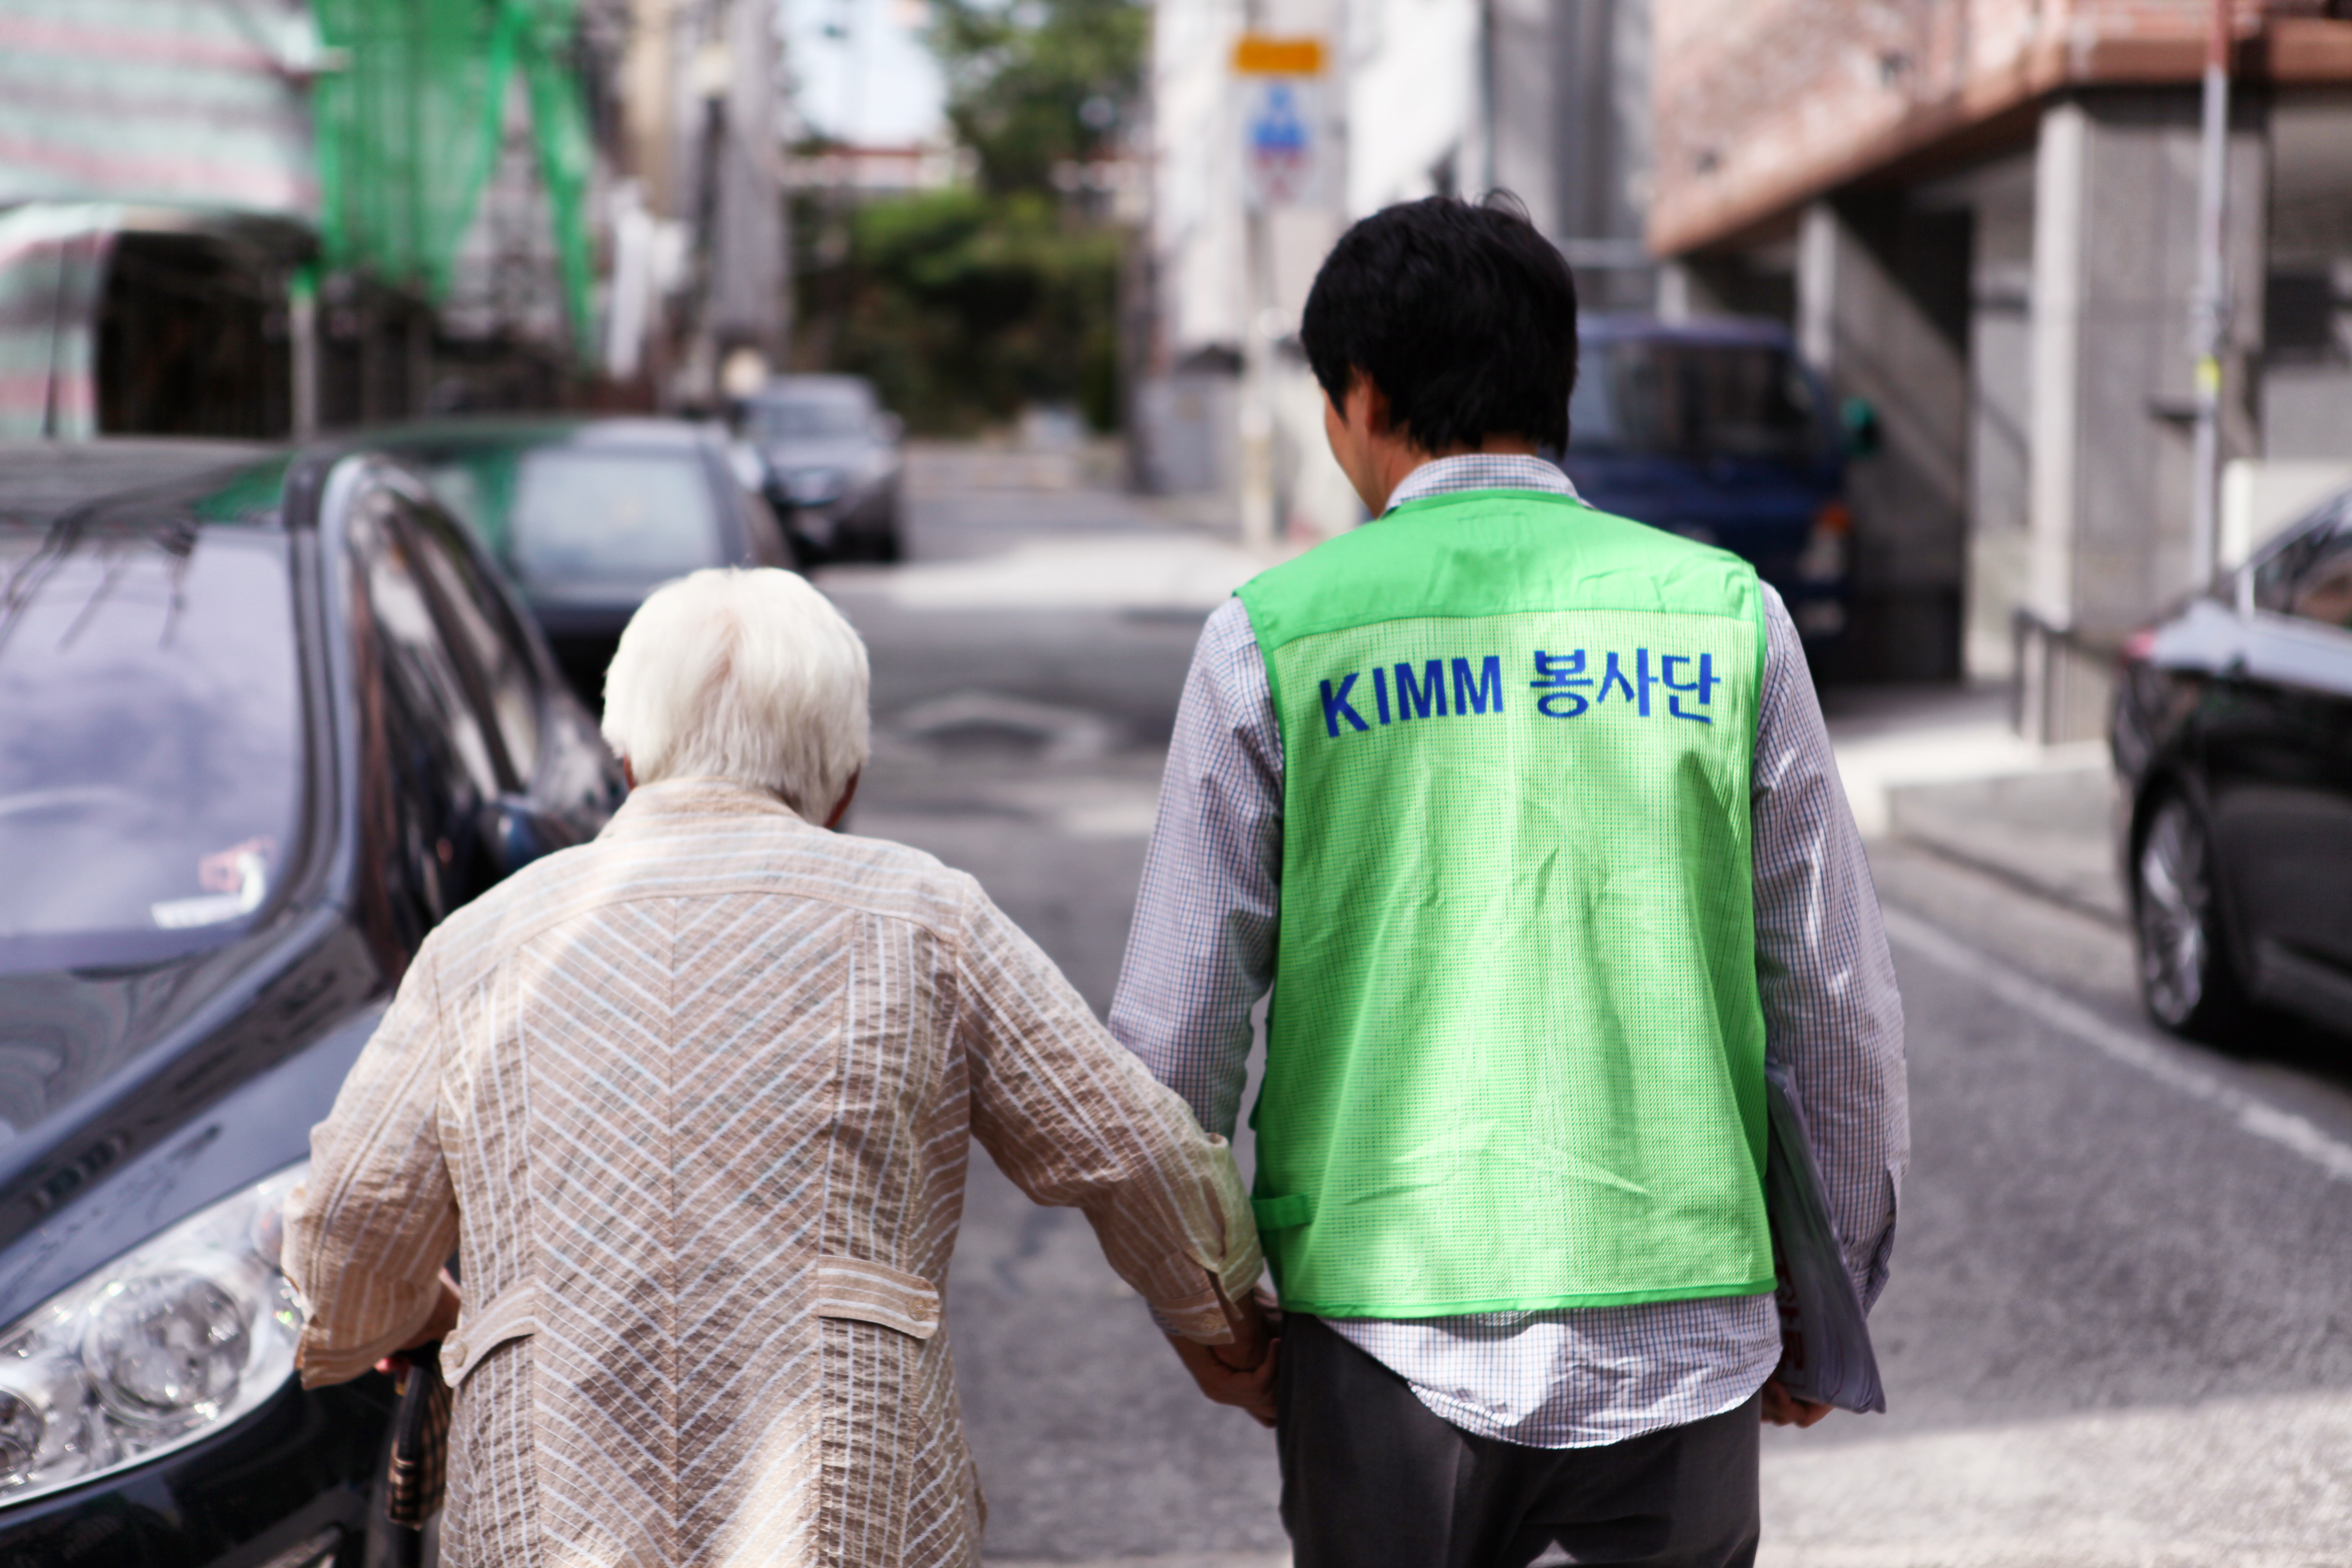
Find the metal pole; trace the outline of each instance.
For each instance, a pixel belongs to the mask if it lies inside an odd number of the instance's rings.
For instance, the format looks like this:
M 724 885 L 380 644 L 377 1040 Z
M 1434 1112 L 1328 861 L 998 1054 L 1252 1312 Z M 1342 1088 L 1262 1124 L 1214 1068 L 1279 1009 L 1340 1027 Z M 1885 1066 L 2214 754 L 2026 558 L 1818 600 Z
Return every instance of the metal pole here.
M 307 440 L 317 433 L 319 423 L 319 358 L 317 331 L 317 274 L 307 265 L 294 268 L 288 280 L 288 313 L 290 394 L 289 426 L 293 439 Z
M 1493 0 L 1480 0 L 1477 19 L 1477 114 L 1480 135 L 1479 164 L 1475 189 L 1464 194 L 1480 199 L 1497 186 L 1496 137 L 1497 133 L 1496 7 Z
M 1277 530 L 1272 395 L 1272 343 L 1265 328 L 1271 293 L 1269 217 L 1262 205 L 1253 203 L 1245 218 L 1246 282 L 1243 345 L 1243 393 L 1238 412 L 1240 447 L 1240 518 L 1244 543 L 1252 550 L 1270 550 Z
M 1271 550 L 1276 535 L 1277 521 L 1272 393 L 1272 343 L 1265 330 L 1265 318 L 1272 304 L 1272 238 L 1266 205 L 1247 190 L 1244 176 L 1244 280 L 1242 339 L 1243 377 L 1238 408 L 1239 509 L 1243 544 L 1255 551 Z M 1247 0 L 1244 6 L 1244 31 L 1255 35 L 1263 24 L 1264 0 Z
M 2196 357 L 2190 569 L 2192 585 L 2202 589 L 2216 570 L 2221 395 L 2227 321 L 2225 236 L 2231 30 L 2230 0 L 2211 0 L 2208 54 L 2204 71 L 2200 185 L 2199 274 L 2189 322 Z

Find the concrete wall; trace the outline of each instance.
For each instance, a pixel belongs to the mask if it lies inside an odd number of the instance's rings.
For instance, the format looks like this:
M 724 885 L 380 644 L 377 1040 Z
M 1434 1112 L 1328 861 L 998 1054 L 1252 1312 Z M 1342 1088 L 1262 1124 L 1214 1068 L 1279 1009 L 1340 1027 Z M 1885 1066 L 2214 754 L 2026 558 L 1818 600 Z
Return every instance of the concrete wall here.
M 1655 265 L 1618 258 L 1601 265 L 1599 256 L 1610 244 L 1631 253 L 1642 248 L 1651 177 L 1651 0 L 1550 0 L 1549 52 L 1544 62 L 1555 87 L 1549 101 L 1550 218 L 1538 220 L 1547 233 L 1567 245 L 1577 267 L 1581 303 L 1592 310 L 1653 310 L 1658 287 Z
M 1861 617 L 1839 664 L 1857 673 L 1909 678 L 1937 667 L 1939 594 L 1957 605 L 1948 667 L 1978 678 L 2021 677 L 2034 732 L 2056 740 L 2104 724 L 2106 649 L 2190 585 L 2192 351 L 2188 307 L 2196 275 L 2201 0 L 1653 0 L 1657 63 L 1651 242 L 1672 258 L 1660 296 L 1669 311 L 1774 311 L 1778 251 L 1801 229 L 1794 316 L 1841 391 L 1881 405 L 1887 452 L 1853 468 Z M 2299 0 L 2240 0 L 2230 169 L 2223 458 L 2352 458 L 2352 17 Z M 2021 611 L 2052 632 L 2027 642 L 2020 672 L 2011 639 Z
M 1807 207 L 1798 246 L 1798 324 L 1801 347 L 1841 396 L 1867 398 L 1878 414 L 1882 448 L 1849 466 L 1848 498 L 1854 515 L 1855 617 L 1829 664 L 1835 674 L 1885 680 L 1940 680 L 1958 674 L 1968 469 L 1969 386 L 1967 298 L 1970 216 L 1966 210 L 1924 206 L 1903 192 L 1856 194 Z
M 1158 286 L 1155 371 L 1160 373 L 1203 345 L 1221 344 L 1237 351 L 1242 329 L 1243 230 L 1239 158 L 1224 133 L 1230 115 L 1228 62 L 1244 17 L 1239 0 L 1163 0 L 1153 7 L 1150 92 L 1153 117 L 1151 247 Z
M 2273 459 L 2352 460 L 2352 88 L 2281 91 L 2271 112 L 2272 193 L 2269 221 L 2263 373 L 2260 392 L 2265 455 Z
M 1955 142 L 2010 117 L 2026 117 L 2051 94 L 2100 85 L 2194 84 L 2200 73 L 2210 0 L 1654 0 L 1656 58 L 1654 189 L 1648 232 L 1664 255 L 1721 245 L 1823 193 L 1864 178 L 1905 159 L 1949 153 Z M 2242 64 L 2250 79 L 2291 82 L 2352 79 L 2352 18 L 2312 0 L 2237 0 Z
M 1349 0 L 1346 6 L 1346 132 L 1349 149 L 1345 209 L 1350 218 L 1441 190 L 1475 190 L 1488 182 L 1492 169 L 1485 136 L 1483 61 L 1479 5 L 1462 0 Z M 1497 8 L 1511 8 L 1522 26 L 1526 0 L 1496 0 Z
M 2157 606 L 2189 586 L 2189 434 L 2183 416 L 2193 395 L 2188 309 L 2196 272 L 2198 97 L 2182 89 L 2108 89 L 2054 103 L 2043 116 L 2038 156 L 2034 273 L 2032 608 L 2050 623 L 2095 637 L 2120 637 Z M 2234 372 L 2226 378 L 2225 457 L 2247 455 L 2253 432 L 2243 360 L 2259 344 L 2266 183 L 2260 103 L 2248 104 L 2231 139 L 2229 247 Z
M 2196 272 L 2199 97 L 2187 89 L 2082 91 L 2053 102 L 2042 116 L 2037 151 L 2032 317 L 2030 564 L 2023 608 L 2063 637 L 2030 640 L 2021 676 L 2025 732 L 2051 742 L 2103 731 L 2109 667 L 2105 653 L 2164 603 L 2190 587 L 2192 352 L 2188 309 Z M 2224 380 L 2223 458 L 2249 455 L 2256 442 L 2252 359 L 2259 347 L 2267 203 L 2263 101 L 2246 94 L 2231 131 L 2227 253 L 2231 291 Z
M 2005 679 L 2015 674 L 2014 610 L 2025 601 L 2031 564 L 2030 500 L 2032 402 L 2031 382 L 2034 161 L 2031 152 L 1999 159 L 1948 192 L 1973 210 L 1969 357 L 1970 395 L 1967 545 L 1962 670 L 1971 680 Z

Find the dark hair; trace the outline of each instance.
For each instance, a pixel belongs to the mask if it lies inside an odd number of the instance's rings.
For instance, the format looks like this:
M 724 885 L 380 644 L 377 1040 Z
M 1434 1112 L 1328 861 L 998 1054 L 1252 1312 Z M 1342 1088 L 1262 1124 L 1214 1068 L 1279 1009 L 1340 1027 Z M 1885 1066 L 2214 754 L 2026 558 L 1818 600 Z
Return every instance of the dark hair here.
M 1365 373 L 1389 401 L 1395 426 L 1424 451 L 1478 445 L 1490 436 L 1515 436 L 1557 449 L 1567 445 L 1567 404 L 1576 378 L 1577 305 L 1573 279 L 1563 257 L 1537 231 L 1516 198 L 1498 191 L 1478 205 L 1439 195 L 1389 207 L 1350 226 L 1322 265 L 1306 302 L 1299 336 L 1316 378 L 1336 404 L 1343 404 L 1354 373 Z

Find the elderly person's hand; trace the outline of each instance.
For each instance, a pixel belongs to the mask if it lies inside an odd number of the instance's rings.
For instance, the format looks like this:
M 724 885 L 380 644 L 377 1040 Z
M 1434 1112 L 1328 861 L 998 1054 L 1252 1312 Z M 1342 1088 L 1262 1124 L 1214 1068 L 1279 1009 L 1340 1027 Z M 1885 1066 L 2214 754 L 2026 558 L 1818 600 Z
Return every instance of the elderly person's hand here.
M 1235 1337 L 1230 1344 L 1206 1345 L 1171 1335 L 1170 1342 L 1204 1395 L 1215 1403 L 1240 1407 L 1264 1426 L 1274 1426 L 1276 1412 L 1275 1383 L 1278 1352 L 1278 1313 L 1269 1313 L 1264 1301 L 1255 1296 L 1239 1304 L 1226 1303 L 1226 1314 Z
M 445 1268 L 439 1275 L 440 1294 L 432 1313 L 422 1329 L 393 1354 L 383 1358 L 376 1363 L 376 1370 L 395 1376 L 403 1375 L 408 1364 L 407 1352 L 445 1338 L 456 1328 L 460 1315 L 462 1298 L 460 1287 Z

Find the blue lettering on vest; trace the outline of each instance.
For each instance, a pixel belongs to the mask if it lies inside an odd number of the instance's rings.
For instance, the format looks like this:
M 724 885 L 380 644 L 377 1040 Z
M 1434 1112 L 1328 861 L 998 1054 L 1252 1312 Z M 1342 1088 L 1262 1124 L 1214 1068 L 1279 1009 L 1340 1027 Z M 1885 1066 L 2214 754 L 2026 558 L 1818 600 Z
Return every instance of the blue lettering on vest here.
M 1533 654 L 1537 713 L 1548 719 L 1573 719 L 1618 696 L 1642 718 L 1652 716 L 1652 689 L 1664 686 L 1669 693 L 1668 710 L 1674 717 L 1712 724 L 1712 715 L 1683 707 L 1687 698 L 1700 710 L 1712 707 L 1715 688 L 1726 683 L 1715 671 L 1712 654 L 1661 654 L 1654 667 L 1651 649 L 1636 647 L 1629 661 L 1622 651 L 1601 650 L 1605 664 L 1597 677 L 1583 648 L 1559 655 L 1540 648 Z M 1370 672 L 1374 713 L 1378 725 L 1433 717 L 1463 717 L 1506 712 L 1501 657 L 1486 655 L 1429 659 L 1419 665 L 1375 666 Z M 1319 682 L 1322 716 L 1328 738 L 1340 737 L 1342 721 L 1353 732 L 1366 732 L 1373 726 L 1354 705 L 1353 693 L 1364 672 L 1356 671 Z M 1446 694 L 1450 665 L 1451 703 Z
M 1605 668 L 1599 695 L 1595 700 L 1596 705 L 1607 702 L 1612 689 L 1622 690 L 1626 699 L 1635 701 L 1639 716 L 1649 717 L 1651 712 L 1651 688 L 1657 683 L 1657 678 L 1649 671 L 1647 648 L 1636 648 L 1635 678 L 1629 681 L 1620 667 L 1620 654 L 1614 651 L 1607 652 Z
M 1695 662 L 1690 656 L 1662 655 L 1660 661 L 1661 681 L 1672 694 L 1695 694 L 1696 702 L 1701 707 L 1711 706 L 1711 688 L 1722 681 L 1712 673 L 1712 654 L 1703 653 L 1696 657 L 1697 672 L 1696 678 L 1685 683 L 1675 679 L 1675 667 Z M 1681 705 L 1682 695 L 1669 695 L 1669 712 L 1675 717 L 1712 724 L 1712 718 L 1705 713 L 1685 711 Z
M 1553 655 L 1538 648 L 1534 655 L 1537 679 L 1528 685 L 1542 693 L 1537 700 L 1538 711 L 1547 717 L 1564 719 L 1578 717 L 1591 705 L 1581 688 L 1591 688 L 1596 682 L 1586 671 L 1586 651 L 1579 648 L 1567 655 Z M 1564 709 L 1555 704 L 1569 704 Z
M 1487 712 L 1490 700 L 1495 712 L 1500 713 L 1504 708 L 1501 664 L 1499 656 L 1485 656 L 1475 686 L 1468 658 L 1455 658 L 1452 661 L 1455 716 Z
M 1426 662 L 1423 680 L 1416 685 L 1411 665 L 1402 664 L 1395 665 L 1397 703 L 1400 719 L 1428 718 L 1433 713 L 1440 718 L 1447 714 L 1444 688 L 1444 660 L 1433 659 Z
M 1335 738 L 1339 735 L 1338 721 L 1343 715 L 1355 731 L 1364 731 L 1370 727 L 1349 702 L 1349 696 L 1358 678 L 1358 674 L 1350 673 L 1343 678 L 1336 694 L 1329 680 L 1320 682 L 1323 717 L 1328 737 Z

